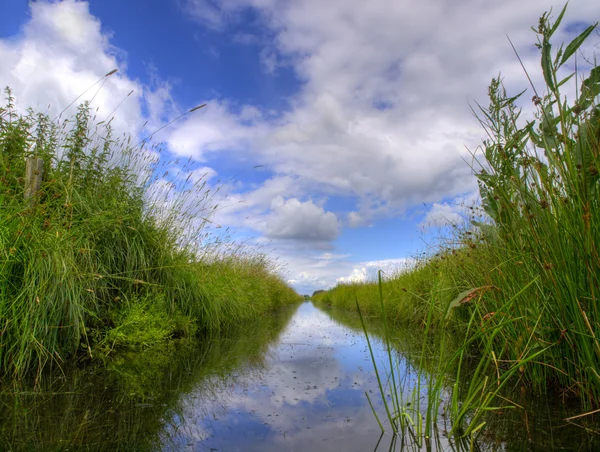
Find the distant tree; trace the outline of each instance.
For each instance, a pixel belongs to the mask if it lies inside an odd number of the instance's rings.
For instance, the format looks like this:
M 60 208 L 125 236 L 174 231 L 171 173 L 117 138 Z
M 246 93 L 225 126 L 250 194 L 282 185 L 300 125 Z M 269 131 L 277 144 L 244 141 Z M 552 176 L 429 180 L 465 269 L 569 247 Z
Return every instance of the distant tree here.
M 312 295 L 313 297 L 318 294 L 321 293 L 325 292 L 325 290 L 318 290 L 314 291 Z

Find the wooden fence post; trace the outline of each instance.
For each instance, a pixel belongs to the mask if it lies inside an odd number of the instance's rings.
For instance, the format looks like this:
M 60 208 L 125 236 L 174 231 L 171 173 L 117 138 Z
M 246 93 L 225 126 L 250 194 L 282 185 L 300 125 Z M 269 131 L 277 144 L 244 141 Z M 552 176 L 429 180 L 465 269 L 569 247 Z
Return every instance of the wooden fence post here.
M 37 194 L 41 187 L 44 161 L 40 158 L 30 157 L 26 159 L 25 189 L 24 196 L 27 201 L 28 198 L 30 207 L 36 204 L 37 198 Z

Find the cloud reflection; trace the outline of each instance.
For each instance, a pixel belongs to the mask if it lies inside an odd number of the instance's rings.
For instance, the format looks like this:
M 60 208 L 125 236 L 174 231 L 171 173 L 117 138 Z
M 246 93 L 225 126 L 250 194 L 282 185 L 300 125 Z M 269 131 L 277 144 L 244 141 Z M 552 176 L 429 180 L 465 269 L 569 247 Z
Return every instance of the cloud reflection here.
M 331 450 L 373 450 L 379 438 L 380 431 L 364 393 L 371 392 L 378 411 L 383 414 L 381 403 L 377 402 L 378 387 L 365 339 L 362 335 L 338 324 L 310 303 L 305 303 L 298 310 L 276 344 L 269 350 L 264 368 L 259 369 L 251 367 L 244 369 L 232 380 L 208 390 L 206 385 L 199 387 L 184 401 L 178 424 L 166 430 L 175 449 L 234 451 Z M 378 355 L 382 356 L 383 348 L 377 341 L 374 345 Z M 412 370 L 408 367 L 403 367 L 408 373 Z

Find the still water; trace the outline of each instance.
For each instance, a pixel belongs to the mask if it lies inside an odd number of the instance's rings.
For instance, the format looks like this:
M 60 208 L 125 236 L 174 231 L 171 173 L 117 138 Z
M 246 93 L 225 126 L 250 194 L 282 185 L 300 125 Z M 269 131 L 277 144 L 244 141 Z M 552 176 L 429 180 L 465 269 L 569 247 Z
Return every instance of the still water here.
M 304 303 L 297 310 L 277 340 L 266 352 L 264 366 L 250 366 L 239 369 L 231 383 L 226 385 L 215 384 L 213 392 L 200 386 L 183 400 L 181 413 L 163 432 L 163 445 L 171 441 L 173 450 L 184 450 L 186 446 L 193 450 L 241 451 L 267 451 L 374 450 L 381 433 L 364 392 L 377 394 L 378 387 L 367 345 L 361 334 L 340 325 L 310 303 Z
M 359 451 L 420 450 L 409 438 L 393 438 L 389 432 L 368 347 L 355 313 L 319 309 L 308 302 L 284 309 L 257 322 L 228 332 L 204 345 L 179 345 L 166 349 L 124 354 L 104 366 L 63 369 L 35 386 L 21 385 L 1 388 L 0 397 L 0 450 L 249 451 Z M 504 422 L 492 422 L 477 444 L 455 444 L 446 439 L 442 425 L 439 437 L 424 445 L 422 450 L 463 450 L 471 447 L 480 450 L 595 450 L 597 436 L 586 436 L 584 431 L 563 422 L 565 412 L 561 405 L 536 402 L 535 410 L 514 415 Z M 416 357 L 421 345 L 404 340 L 395 353 L 404 387 L 409 390 L 415 386 L 417 373 L 411 359 L 411 346 Z M 365 393 L 370 395 L 375 409 L 388 431 L 383 437 Z M 374 338 L 372 344 L 378 362 L 385 357 L 383 344 Z M 426 394 L 422 394 L 422 403 L 426 404 Z

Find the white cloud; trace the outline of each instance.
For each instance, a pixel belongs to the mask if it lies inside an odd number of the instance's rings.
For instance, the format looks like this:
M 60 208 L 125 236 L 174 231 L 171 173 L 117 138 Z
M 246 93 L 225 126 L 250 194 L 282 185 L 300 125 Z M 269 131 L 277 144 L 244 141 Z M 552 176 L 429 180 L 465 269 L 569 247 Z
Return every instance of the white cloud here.
M 278 252 L 287 264 L 287 280 L 300 293 L 311 294 L 314 290 L 321 289 L 328 289 L 334 286 L 340 275 L 345 275 L 351 273 L 355 265 L 347 259 L 351 256 L 345 255 L 338 255 L 328 252 L 322 253 L 311 250 L 300 253 L 292 248 L 288 248 L 280 246 Z
M 336 215 L 331 212 L 326 212 L 323 208 L 316 205 L 311 201 L 302 202 L 295 198 L 284 200 L 282 196 L 278 196 L 271 202 L 271 209 L 272 213 L 267 217 L 264 231 L 266 238 L 285 239 L 292 239 L 304 241 L 331 241 L 338 237 L 340 230 L 340 226 L 338 221 Z
M 452 202 L 434 203 L 427 212 L 420 225 L 421 227 L 428 228 L 443 227 L 451 225 L 460 225 L 467 221 L 469 217 L 473 215 L 472 208 L 478 205 L 479 201 L 479 196 L 478 192 L 474 192 L 465 196 L 456 197 Z
M 60 3 L 30 2 L 31 18 L 23 27 L 20 35 L 13 39 L 0 40 L 0 84 L 11 88 L 21 110 L 31 107 L 39 111 L 47 111 L 53 118 L 82 94 L 80 101 L 92 100 L 92 108 L 98 108 L 97 115 L 98 120 L 106 119 L 118 107 L 112 126 L 118 132 L 136 133 L 143 124 L 141 109 L 142 96 L 146 88 L 128 77 L 122 52 L 110 45 L 108 36 L 102 33 L 99 20 L 90 15 L 87 3 L 66 0 Z M 102 83 L 96 84 L 100 78 L 118 67 L 119 72 L 105 79 Z M 64 114 L 70 116 L 78 103 Z
M 190 176 L 191 180 L 195 183 L 202 181 L 208 181 L 216 177 L 217 173 L 213 168 L 207 167 L 200 167 L 190 172 Z
M 352 228 L 361 227 L 359 226 L 363 226 L 367 223 L 365 221 L 359 213 L 353 211 L 348 214 L 348 225 Z
M 515 0 L 499 5 L 466 0 L 459 5 L 430 1 L 426 3 L 346 0 L 301 0 L 290 2 L 279 0 L 227 0 L 216 3 L 203 0 L 189 0 L 189 11 L 203 23 L 207 21 L 223 28 L 235 23 L 243 8 L 252 8 L 260 14 L 264 23 L 276 38 L 262 51 L 272 56 L 273 49 L 293 68 L 303 83 L 291 103 L 292 108 L 276 122 L 263 121 L 254 125 L 255 135 L 246 143 L 249 151 L 268 161 L 275 173 L 296 178 L 298 183 L 325 194 L 358 197 L 357 209 L 347 215 L 350 227 L 367 224 L 377 217 L 394 215 L 415 204 L 436 202 L 477 189 L 469 165 L 472 156 L 465 148 L 475 149 L 484 133 L 471 114 L 468 102 L 474 100 L 486 104 L 486 89 L 490 79 L 501 71 L 508 75 L 507 86 L 514 91 L 528 86 L 527 80 L 506 38 L 509 34 L 536 84 L 541 78 L 537 54 L 531 45 L 536 39 L 529 26 L 536 24 L 540 14 L 551 6 L 562 7 L 562 2 L 532 1 L 524 4 Z M 600 14 L 600 6 L 583 0 L 571 2 L 566 20 L 587 20 Z M 566 39 L 565 32 L 560 32 L 556 39 Z
M 301 254 L 283 249 L 279 251 L 288 265 L 288 282 L 294 286 L 299 293 L 311 294 L 316 289 L 329 289 L 340 283 L 346 283 L 372 281 L 376 281 L 379 269 L 384 272 L 383 278 L 389 277 L 412 268 L 416 261 L 412 258 L 401 258 L 356 262 L 350 262 L 351 256 L 346 254 L 334 254 L 329 252 L 311 255 L 307 253 Z
M 336 282 L 342 284 L 368 282 L 377 281 L 379 272 L 382 271 L 382 277 L 385 279 L 407 270 L 413 267 L 415 260 L 411 258 L 399 258 L 395 259 L 387 259 L 371 261 L 360 263 L 354 266 L 351 273 L 347 276 L 338 278 Z
M 264 48 L 260 53 L 260 61 L 264 71 L 268 74 L 274 74 L 277 69 L 280 65 L 280 62 L 278 61 L 277 54 L 272 50 L 268 48 Z
M 208 153 L 221 152 L 232 152 L 245 150 L 263 134 L 261 122 L 255 120 L 260 119 L 260 114 L 255 107 L 247 106 L 242 108 L 239 117 L 230 112 L 230 105 L 226 102 L 222 102 L 214 99 L 200 102 L 207 103 L 206 107 L 194 114 L 180 121 L 159 137 L 167 141 L 170 151 L 179 156 L 190 157 L 198 161 L 204 161 Z
M 252 186 L 229 185 L 228 206 L 217 213 L 219 224 L 245 227 L 290 245 L 279 254 L 290 260 L 291 278 L 302 287 L 332 285 L 340 277 L 367 268 L 339 259 L 317 259 L 314 254 L 298 255 L 298 245 L 328 242 L 339 236 L 342 222 L 350 228 L 374 224 L 378 217 L 390 217 L 422 202 L 434 204 L 423 223 L 439 224 L 444 217 L 456 218 L 452 204 L 441 201 L 477 190 L 465 145 L 474 150 L 484 133 L 471 115 L 467 101 L 486 103 L 486 88 L 491 77 L 502 71 L 512 93 L 529 86 L 505 35 L 509 35 L 536 84 L 541 82 L 538 53 L 531 44 L 536 39 L 529 27 L 553 4 L 557 13 L 563 2 L 535 0 L 526 3 L 511 0 L 498 4 L 467 0 L 457 4 L 445 2 L 322 0 L 224 0 L 220 1 L 190 0 L 183 3 L 201 25 L 223 30 L 236 40 L 264 47 L 262 64 L 276 72 L 281 61 L 294 70 L 302 83 L 290 99 L 289 110 L 278 115 L 228 100 L 207 99 L 208 107 L 161 132 L 159 137 L 175 155 L 202 160 L 219 153 L 249 165 L 266 164 L 272 177 L 263 183 Z M 98 19 L 90 15 L 87 3 L 67 0 L 60 2 L 31 2 L 31 17 L 17 37 L 0 40 L 0 85 L 11 85 L 22 109 L 30 106 L 56 114 L 115 67 L 120 71 L 86 93 L 81 99 L 92 99 L 101 120 L 119 106 L 113 125 L 118 132 L 136 133 L 147 119 L 154 129 L 183 110 L 173 101 L 169 84 L 155 79 L 150 87 L 128 76 L 124 52 L 112 46 Z M 253 7 L 273 38 L 268 41 L 227 30 L 247 7 Z M 600 16 L 600 3 L 572 0 L 565 21 L 585 21 Z M 326 212 L 318 200 L 339 195 L 358 201 L 343 212 Z M 567 40 L 566 32 L 560 29 L 556 41 Z M 216 175 L 209 169 L 205 181 Z
M 502 72 L 508 91 L 514 94 L 530 86 L 506 36 L 510 37 L 536 87 L 543 84 L 537 50 L 533 45 L 536 38 L 530 27 L 537 24 L 540 15 L 553 6 L 555 17 L 565 3 L 557 0 L 508 1 L 500 4 L 467 0 L 460 3 L 399 1 L 321 0 L 225 0 L 212 4 L 209 18 L 198 8 L 196 17 L 211 20 L 224 30 L 236 24 L 244 8 L 253 8 L 275 39 L 267 43 L 253 40 L 253 45 L 265 45 L 294 70 L 302 82 L 296 94 L 291 98 L 290 109 L 275 121 L 262 120 L 254 126 L 261 132 L 248 142 L 248 152 L 269 163 L 274 178 L 294 181 L 286 188 L 294 190 L 294 195 L 273 191 L 272 195 L 305 199 L 327 196 L 342 196 L 357 200 L 356 205 L 336 214 L 348 228 L 375 224 L 378 218 L 401 214 L 406 208 L 425 203 L 431 206 L 420 226 L 439 226 L 459 218 L 462 209 L 447 200 L 478 191 L 470 166 L 472 154 L 485 134 L 472 115 L 468 102 L 487 105 L 487 87 L 491 79 Z M 368 267 L 335 260 L 325 267 L 316 267 L 317 259 L 285 248 L 280 254 L 290 261 L 291 281 L 303 290 L 332 285 L 342 274 L 346 278 L 360 278 Z M 600 16 L 600 4 L 583 0 L 572 0 L 563 25 Z M 556 42 L 569 41 L 564 25 L 556 34 Z M 525 109 L 531 111 L 529 91 L 523 98 Z M 189 0 L 196 6 L 206 4 L 206 0 Z M 255 227 L 264 223 L 264 218 L 256 221 Z
M 224 21 L 224 9 L 216 6 L 213 2 L 205 0 L 200 1 L 190 0 L 184 0 L 183 4 L 185 5 L 186 14 L 190 14 L 202 25 L 209 28 L 222 28 Z
M 464 208 L 460 205 L 445 203 L 434 203 L 431 208 L 427 213 L 421 224 L 424 227 L 438 227 L 461 224 L 464 220 Z
M 333 261 L 331 260 L 336 260 L 346 258 L 350 256 L 349 254 L 336 254 L 328 252 L 325 252 L 315 258 L 317 259 L 326 262 Z
M 342 284 L 349 283 L 359 283 L 367 281 L 367 270 L 366 266 L 361 268 L 354 268 L 352 272 L 349 276 L 343 277 L 338 278 L 337 282 Z

